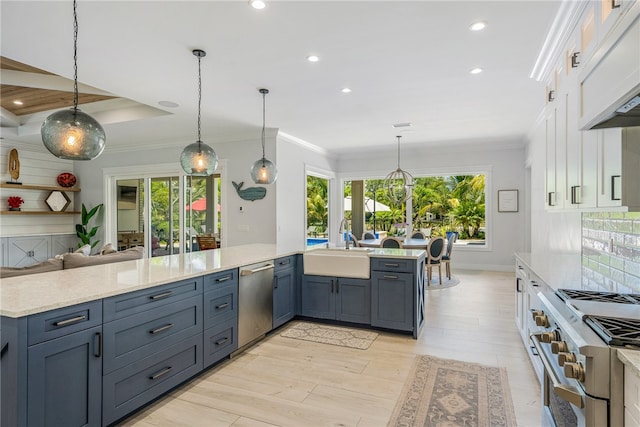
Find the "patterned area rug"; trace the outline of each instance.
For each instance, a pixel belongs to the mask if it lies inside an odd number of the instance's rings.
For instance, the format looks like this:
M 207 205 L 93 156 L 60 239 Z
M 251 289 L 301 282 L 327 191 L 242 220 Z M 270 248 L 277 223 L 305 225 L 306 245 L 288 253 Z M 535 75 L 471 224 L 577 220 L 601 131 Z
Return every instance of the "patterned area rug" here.
M 516 426 L 516 420 L 509 388 L 506 369 L 452 360 L 441 359 L 430 356 L 418 356 L 413 366 L 388 426 L 419 426 L 432 427 L 475 426 L 479 427 Z
M 365 350 L 369 348 L 378 335 L 378 333 L 370 331 L 341 327 L 331 326 L 307 322 L 297 322 L 281 334 L 281 336 L 291 338 L 352 348 Z

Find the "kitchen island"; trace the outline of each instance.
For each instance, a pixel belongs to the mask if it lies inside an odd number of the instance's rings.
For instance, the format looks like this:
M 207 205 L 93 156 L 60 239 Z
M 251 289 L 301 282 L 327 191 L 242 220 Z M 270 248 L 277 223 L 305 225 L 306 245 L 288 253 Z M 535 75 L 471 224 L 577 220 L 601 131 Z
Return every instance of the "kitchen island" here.
M 278 317 L 278 326 L 300 312 L 298 296 L 302 273 L 300 252 L 279 252 L 275 245 L 256 244 L 22 276 L 3 280 L 0 289 L 2 367 L 0 381 L 2 389 L 2 426 L 44 425 L 45 421 L 61 425 L 110 425 L 228 356 L 238 348 L 238 276 L 241 267 L 257 263 L 275 266 L 274 291 L 291 279 L 291 306 L 289 317 Z M 422 267 L 404 287 L 392 286 L 388 279 L 379 283 L 383 292 L 401 291 L 402 299 L 411 296 L 412 301 L 401 310 L 388 311 L 387 304 L 370 305 L 381 328 L 417 333 L 424 324 L 424 250 L 377 249 L 368 252 L 372 265 L 388 264 L 392 268 L 409 265 Z M 404 315 L 404 323 L 393 324 L 400 313 Z M 293 261 L 294 267 L 277 268 L 287 261 Z M 387 301 L 392 295 L 385 295 L 375 301 Z M 373 317 L 368 326 L 376 326 Z M 287 313 L 286 305 L 279 313 Z

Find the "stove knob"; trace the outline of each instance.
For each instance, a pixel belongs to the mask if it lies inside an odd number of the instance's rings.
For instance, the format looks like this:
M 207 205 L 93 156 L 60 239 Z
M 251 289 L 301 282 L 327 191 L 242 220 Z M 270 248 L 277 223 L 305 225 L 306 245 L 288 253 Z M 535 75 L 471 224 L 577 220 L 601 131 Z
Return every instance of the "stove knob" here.
M 576 362 L 576 357 L 574 353 L 573 353 L 562 352 L 558 353 L 558 363 L 560 366 L 564 366 L 566 362 L 567 363 Z
M 551 344 L 551 350 L 553 354 L 557 354 L 561 352 L 567 352 L 568 348 L 566 342 L 562 341 L 552 341 Z
M 564 367 L 564 372 L 566 377 L 570 378 L 574 378 L 584 383 L 585 377 L 585 373 L 583 365 L 579 362 L 565 362 Z
M 534 319 L 537 326 L 545 327 L 545 328 L 550 326 L 548 318 L 546 315 L 542 314 L 543 315 L 535 316 Z
M 544 343 L 550 343 L 553 341 L 558 339 L 558 334 L 555 330 L 550 332 L 543 332 L 539 334 L 538 333 L 539 339 L 540 341 Z
M 533 319 L 534 319 L 535 321 L 536 317 L 544 315 L 544 312 L 541 310 L 531 310 L 531 314 Z

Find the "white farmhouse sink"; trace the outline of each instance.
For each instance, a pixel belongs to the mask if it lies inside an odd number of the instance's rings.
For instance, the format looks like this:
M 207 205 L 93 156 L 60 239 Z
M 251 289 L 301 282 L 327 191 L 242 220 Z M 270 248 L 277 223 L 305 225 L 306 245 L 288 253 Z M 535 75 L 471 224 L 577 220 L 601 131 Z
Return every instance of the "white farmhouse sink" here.
M 345 250 L 344 248 L 329 248 L 325 249 L 318 249 L 303 253 L 304 274 L 314 275 L 344 277 L 355 278 L 363 278 L 368 279 L 370 276 L 370 262 L 368 254 L 369 250 L 362 248 Z

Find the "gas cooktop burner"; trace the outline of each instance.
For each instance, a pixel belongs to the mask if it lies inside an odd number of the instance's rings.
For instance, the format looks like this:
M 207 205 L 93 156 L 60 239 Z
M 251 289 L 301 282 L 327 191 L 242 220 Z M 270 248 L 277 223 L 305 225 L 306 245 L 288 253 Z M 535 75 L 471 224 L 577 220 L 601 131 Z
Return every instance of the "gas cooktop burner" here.
M 604 302 L 628 304 L 640 304 L 640 294 L 623 294 L 611 292 L 605 292 L 584 290 L 562 289 L 558 289 L 555 294 L 564 301 L 569 299 Z
M 585 318 L 585 322 L 609 345 L 614 346 L 631 346 L 640 347 L 640 320 L 609 317 L 595 316 L 591 315 Z

